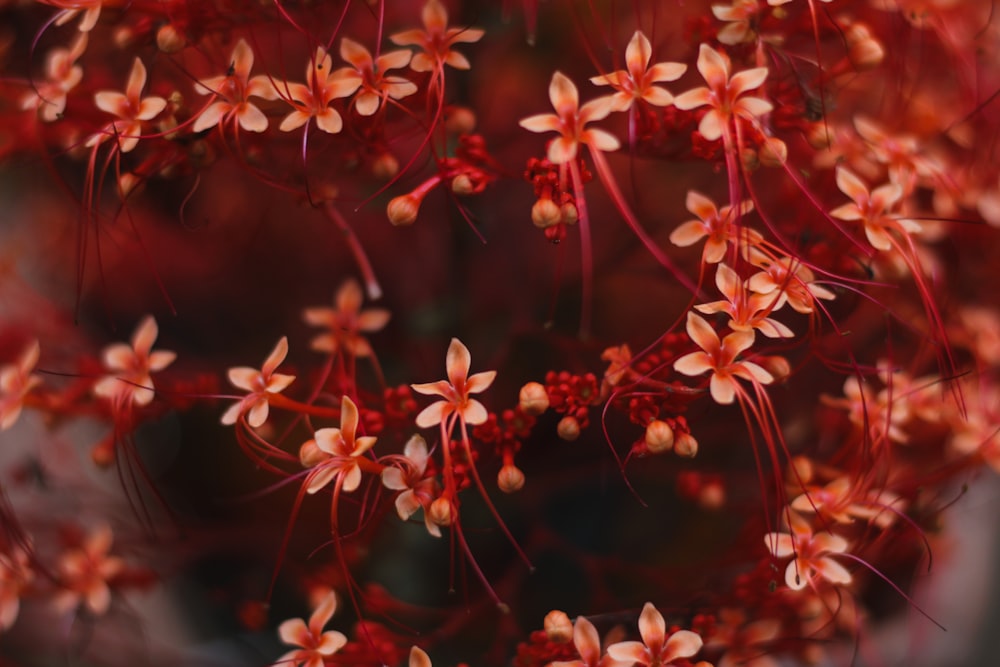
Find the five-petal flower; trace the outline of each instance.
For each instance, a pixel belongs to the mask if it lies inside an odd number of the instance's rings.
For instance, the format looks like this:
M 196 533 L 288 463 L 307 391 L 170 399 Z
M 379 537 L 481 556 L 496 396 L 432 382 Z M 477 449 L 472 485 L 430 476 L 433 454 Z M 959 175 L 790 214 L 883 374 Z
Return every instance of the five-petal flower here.
M 38 360 L 40 352 L 39 342 L 35 341 L 24 350 L 15 364 L 11 364 L 0 367 L 0 431 L 10 428 L 18 419 L 28 393 L 41 382 L 40 378 L 32 372 Z
M 423 52 L 415 54 L 409 65 L 414 71 L 425 72 L 434 70 L 440 62 L 462 70 L 468 70 L 471 66 L 466 57 L 450 48 L 457 43 L 474 43 L 480 40 L 484 34 L 483 29 L 471 28 L 448 28 L 448 17 L 446 9 L 439 0 L 428 0 L 422 10 L 421 16 L 425 30 L 414 29 L 393 34 L 388 38 L 395 44 L 401 46 L 414 45 L 422 47 Z
M 547 157 L 552 163 L 559 164 L 568 162 L 576 158 L 578 151 L 578 145 L 582 143 L 601 151 L 613 151 L 620 147 L 619 141 L 608 132 L 597 129 L 586 129 L 585 125 L 590 122 L 603 119 L 615 109 L 615 101 L 613 96 L 606 96 L 590 101 L 579 107 L 579 93 L 574 83 L 562 73 L 557 71 L 553 75 L 549 89 L 549 96 L 556 113 L 535 115 L 523 119 L 518 123 L 524 128 L 533 132 L 558 131 L 561 136 L 551 142 L 548 148 Z
M 300 461 L 311 470 L 305 481 L 308 494 L 315 494 L 337 477 L 342 475 L 341 489 L 346 492 L 354 491 L 360 485 L 362 474 L 357 459 L 373 446 L 377 438 L 373 436 L 356 437 L 360 416 L 356 405 L 346 394 L 341 401 L 341 428 L 323 428 L 316 431 L 314 438 L 304 443 L 300 449 Z
M 410 385 L 413 390 L 424 395 L 436 395 L 445 399 L 429 405 L 417 415 L 416 424 L 424 429 L 446 422 L 450 415 L 455 414 L 466 424 L 477 425 L 485 422 L 488 417 L 487 409 L 477 400 L 470 398 L 470 394 L 480 393 L 491 385 L 496 375 L 496 371 L 487 371 L 468 375 L 471 363 L 471 356 L 467 347 L 454 337 L 448 348 L 446 359 L 446 367 L 448 379 L 436 382 Z
M 623 111 L 629 108 L 640 99 L 655 106 L 669 106 L 673 101 L 673 95 L 663 88 L 652 84 L 673 81 L 681 77 L 688 67 L 684 64 L 671 62 L 661 62 L 649 67 L 652 51 L 650 40 L 640 31 L 636 31 L 626 48 L 626 70 L 620 70 L 590 78 L 591 82 L 596 85 L 609 85 L 617 91 L 612 95 L 615 111 Z
M 338 69 L 333 75 L 345 84 L 356 85 L 355 90 L 360 89 L 354 99 L 354 108 L 360 116 L 373 116 L 386 98 L 399 99 L 416 93 L 418 89 L 414 83 L 402 77 L 384 75 L 387 71 L 404 67 L 410 63 L 412 55 L 409 50 L 396 50 L 382 54 L 377 58 L 373 58 L 369 50 L 357 42 L 345 37 L 341 41 L 340 56 L 353 67 Z
M 251 96 L 270 100 L 277 99 L 277 93 L 270 79 L 263 75 L 249 77 L 254 61 L 254 54 L 245 40 L 240 39 L 233 51 L 228 74 L 197 81 L 195 88 L 199 94 L 211 94 L 219 98 L 202 111 L 197 118 L 192 129 L 194 133 L 202 132 L 227 121 L 232 120 L 245 130 L 253 132 L 264 132 L 268 126 L 268 119 L 256 105 L 248 100 Z
M 147 76 L 146 69 L 141 60 L 137 57 L 133 64 L 124 94 L 116 91 L 102 91 L 95 94 L 95 104 L 101 110 L 114 115 L 119 119 L 109 124 L 98 133 L 88 139 L 86 146 L 95 146 L 110 137 L 116 137 L 122 154 L 133 150 L 138 143 L 142 130 L 142 122 L 150 120 L 158 115 L 166 106 L 168 101 L 158 96 L 140 97 L 146 82 Z
M 299 618 L 287 620 L 279 625 L 278 632 L 281 639 L 285 644 L 298 647 L 282 656 L 275 664 L 290 667 L 322 667 L 326 664 L 325 659 L 337 653 L 347 642 L 346 636 L 337 631 L 322 631 L 335 612 L 337 602 L 335 593 L 331 590 L 317 606 L 310 617 L 308 624 Z
M 94 393 L 100 397 L 115 401 L 130 401 L 138 406 L 148 405 L 155 396 L 151 373 L 165 369 L 176 359 L 176 353 L 164 350 L 151 351 L 158 334 L 158 327 L 153 316 L 146 316 L 133 333 L 130 345 L 122 343 L 113 344 L 105 348 L 102 354 L 102 359 L 105 366 L 111 373 L 98 381 L 93 388 Z
M 346 97 L 354 93 L 361 84 L 355 79 L 338 77 L 332 70 L 332 58 L 322 46 L 318 46 L 314 55 L 306 69 L 306 84 L 294 83 L 275 84 L 278 94 L 284 96 L 295 109 L 283 119 L 279 127 L 280 131 L 290 131 L 305 125 L 311 118 L 315 118 L 318 128 L 330 134 L 335 134 L 341 131 L 343 124 L 342 116 L 329 105 L 335 99 Z
M 247 396 L 231 406 L 220 419 L 223 425 L 234 425 L 243 414 L 249 412 L 247 423 L 252 427 L 259 427 L 266 421 L 269 410 L 269 396 L 281 393 L 296 377 L 274 372 L 286 357 L 288 350 L 287 337 L 282 337 L 265 361 L 260 371 L 249 367 L 236 367 L 228 369 L 228 377 L 233 386 L 250 392 Z
M 651 603 L 647 602 L 644 606 L 639 621 L 639 629 L 642 642 L 632 641 L 618 642 L 607 647 L 607 654 L 613 659 L 649 667 L 667 667 L 679 659 L 693 657 L 701 648 L 704 642 L 696 632 L 681 630 L 667 636 L 665 622 L 662 616 Z
M 385 326 L 391 317 L 389 311 L 381 308 L 361 309 L 363 294 L 361 287 L 355 279 L 349 279 L 342 284 L 335 295 L 333 308 L 321 307 L 307 308 L 304 312 L 304 319 L 309 325 L 325 327 L 328 331 L 317 336 L 311 342 L 312 349 L 331 354 L 341 349 L 356 357 L 372 356 L 371 346 L 361 333 L 377 332 Z

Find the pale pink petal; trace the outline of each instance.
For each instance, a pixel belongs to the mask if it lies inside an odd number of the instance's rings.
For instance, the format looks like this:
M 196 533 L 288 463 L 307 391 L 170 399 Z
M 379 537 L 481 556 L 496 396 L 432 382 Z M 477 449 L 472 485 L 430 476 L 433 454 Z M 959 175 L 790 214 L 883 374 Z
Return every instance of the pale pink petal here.
M 434 58 L 427 54 L 422 52 L 414 55 L 410 63 L 411 69 L 417 72 L 429 72 L 434 70 L 436 66 L 436 62 Z
M 275 86 L 275 82 L 271 77 L 264 75 L 259 75 L 251 78 L 246 86 L 244 95 L 246 98 L 253 97 L 258 97 L 269 100 L 275 100 L 280 97 L 279 92 Z
M 744 118 L 756 119 L 773 111 L 773 105 L 765 100 L 755 97 L 742 97 L 733 106 L 733 111 Z
M 893 240 L 891 235 L 882 226 L 866 224 L 864 228 L 866 237 L 871 245 L 875 248 L 882 251 L 890 251 L 893 247 Z
M 344 479 L 342 485 L 342 490 L 347 493 L 352 492 L 359 487 L 362 479 L 362 474 L 360 468 L 357 464 L 346 464 L 346 472 L 343 468 L 340 472 L 345 472 Z
M 848 570 L 831 558 L 822 558 L 813 563 L 816 571 L 826 580 L 834 584 L 849 584 L 852 580 L 852 576 Z
M 714 97 L 711 91 L 705 87 L 692 89 L 674 97 L 674 106 L 679 109 L 684 110 L 691 110 L 702 106 L 714 104 Z
M 409 64 L 412 56 L 412 52 L 408 50 L 396 50 L 379 56 L 376 62 L 378 72 L 383 73 L 389 70 L 404 68 Z
M 417 85 L 405 79 L 394 78 L 386 80 L 389 82 L 384 85 L 384 89 L 387 95 L 394 99 L 400 99 L 407 96 L 415 94 L 418 90 Z
M 322 130 L 330 134 L 337 134 L 343 129 L 343 121 L 341 115 L 335 110 L 329 107 L 326 107 L 316 115 L 317 126 Z
M 235 76 L 246 82 L 254 62 L 254 55 L 250 47 L 246 41 L 241 38 L 235 47 L 231 57 L 231 62 L 230 66 Z
M 355 108 L 358 114 L 362 116 L 371 116 L 378 110 L 381 100 L 379 95 L 369 90 L 365 90 L 357 95 L 355 99 Z
M 395 506 L 398 516 L 404 521 L 409 519 L 421 506 L 419 499 L 412 490 L 406 490 L 398 496 L 395 501 Z M 387 487 L 389 483 L 386 483 L 384 473 L 383 474 L 383 482 Z
M 791 556 L 795 551 L 793 540 L 790 534 L 784 533 L 770 532 L 765 537 L 765 543 L 767 547 L 775 557 L 780 558 Z
M 477 400 L 469 400 L 461 413 L 466 424 L 473 425 L 478 425 L 486 422 L 488 418 L 488 413 L 485 407 Z
M 132 346 L 122 343 L 115 343 L 108 346 L 103 350 L 102 359 L 105 367 L 110 370 L 119 371 L 125 371 L 131 368 L 135 360 L 135 352 Z
M 466 392 L 470 394 L 479 393 L 487 389 L 492 383 L 497 375 L 496 371 L 487 371 L 478 373 L 469 377 L 466 383 Z
M 125 116 L 128 112 L 129 102 L 126 96 L 120 92 L 112 91 L 102 91 L 95 94 L 95 105 L 101 110 L 120 117 Z
M 89 32 L 95 27 L 101 12 L 101 4 L 99 1 L 97 4 L 85 10 L 78 27 L 79 32 Z
M 346 443 L 354 443 L 355 436 L 359 419 L 359 411 L 355 403 L 346 395 L 344 395 L 341 404 L 341 412 L 340 421 L 343 438 Z
M 284 118 L 279 126 L 279 130 L 284 132 L 291 131 L 300 127 L 309 121 L 311 117 L 309 114 L 297 110 L 290 113 Z
M 660 656 L 661 661 L 665 664 L 669 664 L 678 658 L 687 658 L 696 654 L 703 647 L 703 641 L 699 634 L 686 630 L 680 630 L 671 635 L 663 646 L 663 650 Z
M 716 284 L 721 293 L 726 296 L 729 301 L 735 301 L 739 294 L 742 282 L 736 272 L 725 264 L 719 264 L 716 273 Z
M 445 401 L 438 401 L 424 408 L 416 417 L 416 423 L 418 427 L 427 428 L 439 425 L 445 418 L 449 414 L 453 411 L 451 404 Z
M 244 390 L 254 392 L 259 389 L 258 384 L 260 380 L 261 373 L 255 369 L 247 367 L 235 367 L 229 369 L 227 373 L 228 378 L 231 384 L 236 387 Z
M 724 54 L 717 51 L 707 44 L 702 42 L 699 51 L 699 56 L 697 62 L 697 68 L 711 88 L 723 87 L 729 78 L 729 69 L 730 65 L 728 57 Z
M 689 311 L 687 315 L 686 331 L 693 342 L 706 351 L 710 353 L 720 348 L 720 341 L 718 335 L 708 322 L 703 318 L 694 313 Z
M 264 362 L 261 369 L 261 375 L 268 378 L 284 360 L 288 352 L 288 344 L 287 337 L 282 337 L 273 349 Z
M 600 639 L 595 627 L 589 620 L 581 616 L 576 619 L 574 626 L 574 644 L 578 653 L 586 665 L 597 665 L 601 656 L 600 643 Z
M 605 131 L 597 129 L 585 130 L 583 138 L 589 146 L 595 149 L 606 152 L 614 151 L 620 148 L 620 143 L 616 137 Z
M 671 62 L 664 62 L 655 64 L 648 69 L 647 76 L 650 82 L 670 82 L 678 79 L 686 72 L 687 68 L 686 64 Z
M 869 197 L 868 189 L 862 181 L 854 174 L 842 166 L 838 166 L 836 170 L 836 181 L 838 186 L 843 193 L 847 195 L 857 204 L 868 201 Z
M 320 635 L 320 640 L 315 649 L 318 654 L 325 656 L 329 656 L 334 654 L 340 650 L 347 642 L 346 636 L 337 631 L 328 631 Z M 324 664 L 321 660 L 320 667 Z
M 628 664 L 639 663 L 646 665 L 649 659 L 646 648 L 643 643 L 635 641 L 626 641 L 609 645 L 606 650 L 607 655 L 613 659 L 622 661 Z
M 710 393 L 714 401 L 721 405 L 728 405 L 733 403 L 738 386 L 735 380 L 730 376 L 723 376 L 716 372 L 710 379 Z
M 818 552 L 824 552 L 843 553 L 847 551 L 848 543 L 843 537 L 829 533 L 818 533 L 813 538 L 812 543 Z
M 356 69 L 361 70 L 372 67 L 373 63 L 371 54 L 367 49 L 357 42 L 345 37 L 341 40 L 340 53 L 342 59 L 355 67 Z
M 167 102 L 164 98 L 156 96 L 144 98 L 140 103 L 137 111 L 135 114 L 135 119 L 144 121 L 153 119 L 155 117 L 166 108 Z
M 237 118 L 240 126 L 245 130 L 258 133 L 263 132 L 268 128 L 268 119 L 259 108 L 248 102 L 240 104 L 237 114 Z
M 222 119 L 233 107 L 227 102 L 215 102 L 199 115 L 192 128 L 193 133 L 198 133 L 214 127 L 219 124 Z
M 432 667 L 432 664 L 427 654 L 421 649 L 415 646 L 413 646 L 410 653 L 408 667 Z
M 840 206 L 830 211 L 830 216 L 841 220 L 850 221 L 860 220 L 863 216 L 862 213 L 857 204 L 853 203 L 849 203 Z
M 705 225 L 700 221 L 693 220 L 684 223 L 679 226 L 670 234 L 669 239 L 673 244 L 682 247 L 690 246 L 696 243 L 707 235 Z
M 423 30 L 415 29 L 402 31 L 389 36 L 389 40 L 395 44 L 401 46 L 416 45 L 418 46 L 424 43 L 426 34 Z M 411 67 L 414 65 L 411 61 Z
M 220 421 L 222 425 L 230 426 L 235 424 L 238 420 L 243 411 L 244 405 L 242 400 L 231 405 L 226 411 L 221 418 Z
M 711 357 L 703 352 L 693 352 L 677 359 L 673 365 L 674 370 L 683 374 L 694 377 L 702 374 L 714 368 Z
M 88 592 L 86 599 L 86 606 L 94 615 L 103 615 L 110 608 L 111 594 L 109 587 L 105 583 L 94 584 L 92 589 Z
M 390 311 L 383 309 L 369 309 L 360 314 L 357 321 L 357 327 L 359 331 L 368 332 L 375 332 L 379 331 L 385 327 L 391 317 Z
M 266 399 L 257 399 L 253 404 L 247 417 L 247 423 L 252 427 L 256 428 L 262 425 L 266 422 L 269 412 L 269 405 Z
M 614 109 L 616 105 L 615 96 L 611 95 L 606 95 L 587 102 L 580 108 L 578 114 L 580 123 L 586 123 L 603 119 L 607 117 Z
M 590 82 L 595 85 L 609 85 L 617 87 L 621 86 L 623 78 L 628 76 L 628 73 L 620 70 L 611 73 L 595 76 L 590 78 Z
M 578 142 L 568 137 L 559 137 L 550 142 L 547 153 L 547 157 L 553 164 L 563 164 L 569 162 L 575 158 L 577 154 Z
M 456 338 L 452 338 L 446 356 L 446 367 L 448 379 L 453 387 L 457 387 L 465 383 L 467 378 L 471 363 L 471 356 L 467 347 Z
M 768 69 L 765 67 L 759 67 L 739 72 L 730 79 L 729 90 L 731 96 L 736 97 L 747 91 L 755 89 L 762 85 L 766 79 L 768 74 Z
M 642 99 L 648 103 L 657 106 L 668 106 L 673 103 L 674 98 L 672 94 L 662 88 L 654 86 L 650 86 L 642 93 Z
M 347 456 L 349 453 L 345 444 L 345 439 L 341 429 L 333 427 L 319 429 L 315 433 L 315 441 L 320 450 L 328 454 L 338 456 Z
M 145 85 L 147 76 L 146 69 L 140 58 L 135 58 L 126 87 L 126 96 L 133 103 L 138 101 L 141 95 L 142 90 Z
M 476 28 L 467 28 L 459 30 L 455 29 L 449 31 L 449 41 L 452 43 L 474 43 L 479 41 L 485 34 L 485 30 Z
M 311 639 L 310 633 L 305 623 L 302 619 L 296 618 L 285 621 L 279 625 L 278 632 L 280 638 L 286 644 L 294 646 L 305 647 Z
M 638 624 L 640 635 L 647 647 L 653 647 L 658 648 L 662 646 L 664 641 L 666 630 L 665 622 L 662 616 L 651 603 L 646 602 L 639 618 Z
M 808 572 L 803 571 L 798 560 L 794 559 L 786 568 L 785 575 L 785 581 L 787 586 L 793 590 L 801 590 L 806 587 L 808 580 Z
M 539 114 L 519 120 L 519 125 L 525 129 L 534 132 L 561 131 L 562 124 L 558 117 L 553 114 Z
M 706 140 L 713 141 L 718 139 L 722 136 L 724 127 L 723 119 L 720 113 L 716 109 L 711 109 L 701 119 L 698 130 Z
M 549 95 L 551 103 L 558 115 L 569 114 L 575 114 L 579 105 L 579 100 L 578 91 L 575 85 L 569 78 L 557 70 L 553 75 L 549 89 Z
M 307 493 L 312 495 L 320 491 L 328 485 L 341 470 L 331 465 L 326 465 L 312 471 L 306 478 L 307 489 Z
M 435 381 L 437 382 L 411 384 L 410 387 L 418 393 L 425 395 L 434 395 L 448 398 L 452 392 L 451 385 L 446 381 Z
M 633 35 L 626 48 L 625 60 L 627 68 L 632 72 L 644 71 L 651 58 L 651 45 L 648 39 L 642 32 L 637 30 Z

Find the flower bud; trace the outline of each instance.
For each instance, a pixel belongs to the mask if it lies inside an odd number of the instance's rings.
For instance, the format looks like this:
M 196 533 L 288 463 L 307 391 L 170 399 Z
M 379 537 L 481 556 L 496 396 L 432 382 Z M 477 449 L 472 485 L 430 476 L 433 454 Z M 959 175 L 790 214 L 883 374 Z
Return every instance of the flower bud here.
M 574 203 L 568 202 L 563 204 L 560 210 L 561 214 L 561 222 L 568 225 L 576 224 L 578 222 L 579 216 L 578 210 Z
M 398 174 L 400 166 L 398 160 L 393 154 L 386 152 L 376 157 L 372 163 L 371 168 L 372 175 L 376 178 L 382 180 L 390 180 Z
M 452 179 L 451 188 L 454 193 L 458 195 L 466 195 L 471 194 L 474 190 L 473 183 L 467 174 L 459 174 Z
M 537 382 L 528 382 L 520 389 L 519 396 L 519 408 L 526 414 L 534 416 L 540 415 L 548 409 L 549 405 L 549 398 L 546 390 L 544 386 Z
M 762 165 L 768 167 L 779 167 L 787 161 L 787 147 L 784 141 L 774 137 L 766 137 L 759 147 L 759 158 Z
M 466 135 L 472 133 L 475 129 L 476 121 L 476 117 L 473 111 L 465 107 L 452 107 L 446 111 L 444 124 L 447 131 L 457 135 Z
M 557 424 L 557 433 L 560 438 L 568 442 L 574 441 L 579 437 L 581 429 L 578 420 L 574 417 L 570 416 L 566 416 Z
M 696 439 L 689 433 L 681 433 L 675 437 L 674 450 L 677 455 L 688 458 L 693 458 L 697 455 L 698 449 L 698 444 Z
M 513 465 L 503 465 L 499 471 L 497 479 L 498 486 L 502 492 L 510 494 L 518 491 L 523 488 L 525 481 L 525 475 L 520 469 Z
M 91 451 L 91 457 L 94 464 L 101 468 L 106 468 L 110 466 L 114 463 L 116 456 L 115 442 L 113 438 L 106 438 L 97 444 Z
M 182 50 L 187 44 L 187 40 L 173 24 L 168 23 L 162 26 L 157 30 L 156 37 L 156 42 L 158 49 L 162 52 L 170 54 L 176 53 Z
M 305 468 L 311 468 L 318 464 L 330 456 L 318 447 L 316 440 L 309 440 L 300 447 L 299 457 L 301 465 Z
M 653 454 L 659 454 L 670 450 L 674 444 L 674 432 L 670 425 L 666 422 L 661 420 L 651 420 L 646 428 L 644 440 L 648 451 Z
M 387 215 L 390 223 L 396 226 L 405 226 L 413 224 L 417 217 L 421 201 L 412 195 L 408 194 L 394 198 L 390 201 L 387 207 Z
M 725 503 L 726 496 L 723 484 L 718 480 L 710 480 L 705 483 L 698 495 L 698 502 L 699 506 L 706 510 L 718 510 L 722 508 Z
M 562 217 L 560 209 L 551 198 L 543 197 L 536 201 L 531 210 L 531 218 L 534 225 L 539 228 L 543 229 L 558 224 Z
M 848 54 L 853 65 L 862 69 L 869 69 L 877 66 L 884 60 L 885 54 L 883 47 L 871 34 L 867 26 L 861 23 L 854 22 L 845 29 L 844 36 L 848 46 Z
M 570 642 L 573 636 L 574 629 L 571 621 L 566 613 L 560 610 L 551 610 L 545 617 L 543 623 L 544 630 L 549 641 L 559 644 L 564 644 Z
M 444 497 L 440 497 L 433 501 L 428 509 L 428 515 L 431 521 L 436 525 L 445 527 L 451 525 L 453 521 L 453 509 L 451 501 Z

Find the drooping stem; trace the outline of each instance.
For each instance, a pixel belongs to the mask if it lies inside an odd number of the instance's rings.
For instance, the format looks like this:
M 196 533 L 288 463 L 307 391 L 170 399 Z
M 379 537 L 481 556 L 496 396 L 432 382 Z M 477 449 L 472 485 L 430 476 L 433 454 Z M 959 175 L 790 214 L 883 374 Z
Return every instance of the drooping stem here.
M 326 201 L 322 209 L 326 215 L 340 230 L 344 235 L 344 239 L 354 258 L 363 277 L 368 298 L 372 300 L 378 300 L 382 295 L 382 290 L 369 259 L 362 245 L 353 230 L 331 201 Z

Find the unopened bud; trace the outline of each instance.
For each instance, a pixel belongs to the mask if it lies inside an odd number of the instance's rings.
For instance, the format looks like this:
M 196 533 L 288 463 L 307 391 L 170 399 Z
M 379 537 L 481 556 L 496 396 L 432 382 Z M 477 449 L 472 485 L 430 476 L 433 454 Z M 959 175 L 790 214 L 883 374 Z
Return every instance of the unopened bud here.
M 703 509 L 710 510 L 717 510 L 722 508 L 725 503 L 726 494 L 723 484 L 717 480 L 713 480 L 705 483 L 698 495 L 698 503 Z
M 653 420 L 646 426 L 645 436 L 644 440 L 648 451 L 653 454 L 659 454 L 670 450 L 674 444 L 674 432 L 670 425 L 666 422 L 661 420 Z
M 116 450 L 114 438 L 107 438 L 97 444 L 91 451 L 91 457 L 94 464 L 101 468 L 106 468 L 110 466 L 114 463 L 116 456 Z
M 157 30 L 156 37 L 156 44 L 160 51 L 170 54 L 180 52 L 187 44 L 187 40 L 174 25 L 169 23 L 162 26 Z
M 791 365 L 785 357 L 775 355 L 773 356 L 764 356 L 758 358 L 758 363 L 774 377 L 775 381 L 779 381 L 789 376 L 791 372 Z
M 467 174 L 460 174 L 452 179 L 451 188 L 454 193 L 458 195 L 466 195 L 471 194 L 474 190 L 473 183 Z
M 558 224 L 562 217 L 560 209 L 551 199 L 546 197 L 536 201 L 532 208 L 531 213 L 532 223 L 537 227 L 543 229 Z
M 574 441 L 579 437 L 581 429 L 578 420 L 574 417 L 570 416 L 566 416 L 557 424 L 557 433 L 560 439 L 570 442 Z
M 431 521 L 436 525 L 445 527 L 451 525 L 453 520 L 452 502 L 445 497 L 440 497 L 432 502 L 428 510 L 428 515 Z
M 698 449 L 698 444 L 696 439 L 689 433 L 681 433 L 675 437 L 674 450 L 677 455 L 687 458 L 693 458 L 697 455 Z
M 312 468 L 330 456 L 318 447 L 316 440 L 309 440 L 300 447 L 299 457 L 301 465 L 305 468 Z
M 410 225 L 414 223 L 419 212 L 420 202 L 417 198 L 409 194 L 395 197 L 390 201 L 387 207 L 387 215 L 390 223 L 396 226 L 401 226 Z
M 783 165 L 787 160 L 787 145 L 781 140 L 774 137 L 768 137 L 760 144 L 759 151 L 759 158 L 762 165 L 769 167 L 777 167 Z
M 871 34 L 867 26 L 860 23 L 852 23 L 844 32 L 848 48 L 849 57 L 853 65 L 859 68 L 871 68 L 877 66 L 884 60 L 885 54 L 883 47 Z
M 461 135 L 469 134 L 474 131 L 476 124 L 476 117 L 473 111 L 465 107 L 453 107 L 446 112 L 445 121 L 445 126 L 446 130 L 454 134 Z
M 519 396 L 519 408 L 526 414 L 534 416 L 542 415 L 548 408 L 550 403 L 548 395 L 544 386 L 537 382 L 528 382 L 520 389 Z
M 398 174 L 400 168 L 398 160 L 393 154 L 386 152 L 376 157 L 372 163 L 371 168 L 372 175 L 376 178 L 382 180 L 390 180 Z
M 814 475 L 814 468 L 812 463 L 809 458 L 802 456 L 796 456 L 789 462 L 787 479 L 793 484 L 807 484 L 813 481 Z
M 568 225 L 576 224 L 578 222 L 579 216 L 578 210 L 574 203 L 568 202 L 563 204 L 560 210 L 561 214 L 561 222 Z
M 503 465 L 499 471 L 497 479 L 498 486 L 502 492 L 510 494 L 518 491 L 522 489 L 525 483 L 525 475 L 520 469 L 513 465 Z
M 570 642 L 573 636 L 574 631 L 572 622 L 565 612 L 558 610 L 551 610 L 545 617 L 543 623 L 543 628 L 549 641 L 559 644 L 564 644 Z

